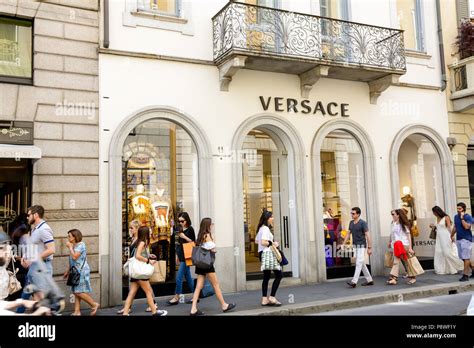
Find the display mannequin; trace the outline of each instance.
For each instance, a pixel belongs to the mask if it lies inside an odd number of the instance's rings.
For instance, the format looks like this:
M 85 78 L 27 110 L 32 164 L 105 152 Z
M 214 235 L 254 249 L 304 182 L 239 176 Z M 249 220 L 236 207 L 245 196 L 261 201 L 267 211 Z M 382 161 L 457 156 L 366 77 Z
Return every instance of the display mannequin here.
M 136 189 L 136 193 L 129 198 L 129 214 L 128 221 L 138 220 L 142 226 L 149 226 L 152 230 L 154 226 L 154 222 L 153 209 L 151 203 L 150 198 L 144 195 L 144 186 L 140 184 Z
M 155 193 L 153 195 L 151 201 L 154 222 L 154 226 L 151 239 L 151 252 L 156 255 L 158 260 L 163 260 L 167 261 L 167 273 L 170 277 L 171 267 L 171 263 L 169 259 L 170 251 L 170 241 L 173 230 L 174 223 L 172 203 L 170 199 L 164 195 L 165 189 L 161 187 L 156 187 Z

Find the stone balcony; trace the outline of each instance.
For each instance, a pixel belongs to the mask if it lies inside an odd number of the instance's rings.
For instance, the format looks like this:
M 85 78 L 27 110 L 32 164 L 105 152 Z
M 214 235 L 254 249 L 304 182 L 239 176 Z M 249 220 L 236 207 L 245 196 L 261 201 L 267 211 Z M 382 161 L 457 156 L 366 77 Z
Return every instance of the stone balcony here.
M 472 113 L 474 106 L 474 57 L 470 57 L 461 60 L 449 66 L 451 73 L 451 79 L 452 83 L 451 90 L 452 92 L 450 98 L 453 103 L 453 111 L 457 112 Z
M 300 76 L 302 97 L 307 98 L 313 86 L 321 77 L 355 81 L 367 82 L 369 86 L 371 103 L 375 104 L 381 93 L 392 84 L 397 83 L 400 76 L 406 73 L 406 63 L 402 30 L 374 26 L 299 13 L 231 1 L 213 17 L 213 35 L 214 61 L 220 72 L 220 87 L 222 91 L 228 91 L 232 76 L 240 69 L 246 69 L 294 74 Z

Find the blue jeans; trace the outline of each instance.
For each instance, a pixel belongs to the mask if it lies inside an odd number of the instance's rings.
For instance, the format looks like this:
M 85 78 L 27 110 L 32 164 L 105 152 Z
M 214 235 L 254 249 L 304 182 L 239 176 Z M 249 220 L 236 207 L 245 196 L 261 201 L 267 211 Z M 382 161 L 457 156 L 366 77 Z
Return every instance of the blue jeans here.
M 25 283 L 24 290 L 28 284 L 33 284 L 39 288 L 40 290 L 44 288 L 44 281 L 38 275 L 38 270 L 43 270 L 52 277 L 53 272 L 52 265 L 52 261 L 41 262 L 43 261 L 34 261 L 30 266 L 27 273 Z M 32 294 L 25 294 L 23 290 L 21 297 L 22 299 L 29 300 Z M 21 306 L 17 308 L 16 313 L 25 313 L 25 306 Z
M 182 288 L 183 278 L 186 277 L 186 280 L 191 293 L 194 293 L 194 281 L 191 275 L 190 268 L 191 267 L 186 266 L 186 262 L 180 262 L 180 264 L 176 280 L 176 287 L 175 294 L 179 295 L 182 294 Z

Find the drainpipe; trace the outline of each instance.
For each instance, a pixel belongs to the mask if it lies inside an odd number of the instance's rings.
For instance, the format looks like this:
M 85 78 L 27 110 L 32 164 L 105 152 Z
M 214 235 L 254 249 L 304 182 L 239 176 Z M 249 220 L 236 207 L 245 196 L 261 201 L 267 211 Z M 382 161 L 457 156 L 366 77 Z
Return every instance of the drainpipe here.
M 439 50 L 441 69 L 441 91 L 445 90 L 447 85 L 446 70 L 445 60 L 444 53 L 444 45 L 443 41 L 442 24 L 441 19 L 440 0 L 436 0 L 437 23 L 437 30 L 438 36 Z
M 104 48 L 109 48 L 110 43 L 109 32 L 109 0 L 104 0 L 104 44 L 103 42 Z

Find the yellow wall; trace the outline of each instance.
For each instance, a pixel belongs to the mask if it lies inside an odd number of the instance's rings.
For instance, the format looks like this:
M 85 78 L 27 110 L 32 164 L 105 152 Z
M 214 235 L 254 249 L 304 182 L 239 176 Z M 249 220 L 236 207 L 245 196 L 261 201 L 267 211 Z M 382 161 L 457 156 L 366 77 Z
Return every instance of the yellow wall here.
M 444 51 L 447 79 L 447 86 L 446 91 L 449 120 L 450 136 L 455 137 L 457 141 L 457 145 L 453 149 L 453 158 L 455 167 L 456 181 L 457 200 L 465 202 L 469 210 L 470 204 L 469 183 L 467 165 L 467 149 L 470 137 L 474 136 L 474 110 L 471 110 L 466 113 L 457 113 L 452 111 L 453 107 L 450 98 L 452 87 L 452 79 L 451 72 L 448 66 L 459 60 L 455 43 L 458 32 L 457 30 L 456 5 L 456 1 L 440 0 L 441 10 L 441 18 L 443 31 Z

